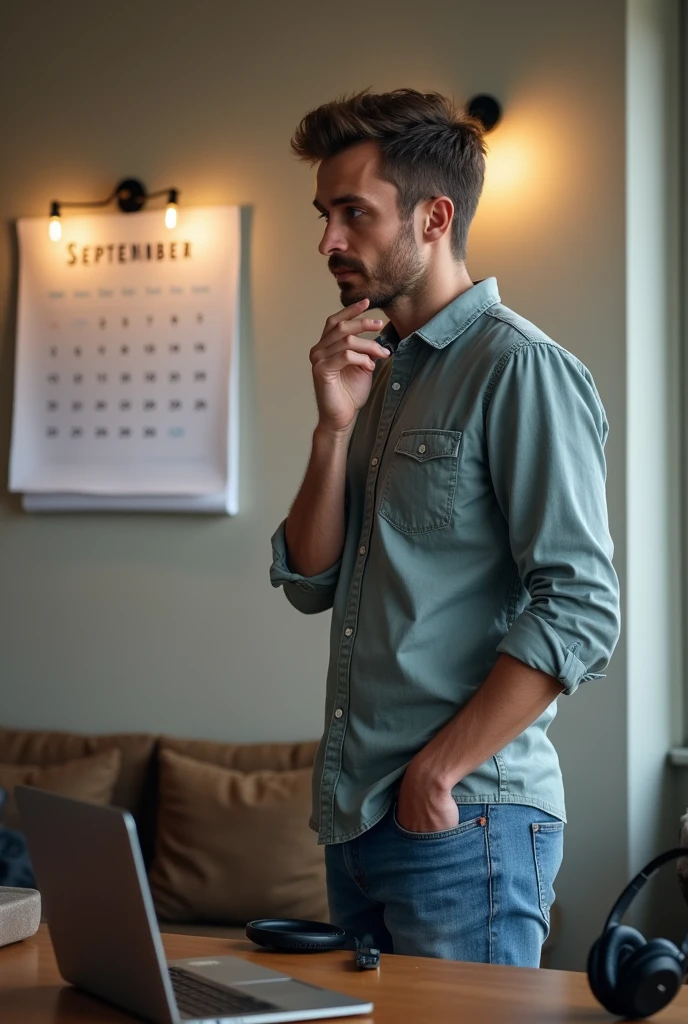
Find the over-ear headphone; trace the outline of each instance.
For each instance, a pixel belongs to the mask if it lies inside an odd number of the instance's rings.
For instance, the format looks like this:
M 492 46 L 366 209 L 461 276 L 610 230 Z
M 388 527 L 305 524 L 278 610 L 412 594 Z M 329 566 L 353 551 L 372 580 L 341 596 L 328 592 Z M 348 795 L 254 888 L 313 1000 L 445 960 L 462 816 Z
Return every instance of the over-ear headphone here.
M 289 952 L 311 952 L 340 949 L 346 945 L 347 933 L 342 929 L 332 924 L 298 919 L 260 919 L 247 922 L 246 936 L 258 945 Z
M 256 944 L 269 948 L 288 952 L 305 953 L 350 948 L 356 951 L 356 966 L 360 969 L 376 969 L 380 963 L 380 950 L 366 943 L 371 936 L 365 936 L 363 941 L 334 924 L 298 919 L 261 919 L 248 922 L 246 926 L 246 935 Z
M 618 898 L 608 917 L 601 935 L 594 943 L 588 956 L 587 967 L 588 980 L 594 996 L 610 1013 L 625 1017 L 638 1018 L 646 1017 L 664 1008 L 674 997 L 681 987 L 688 971 L 688 934 L 680 949 L 672 942 L 663 938 L 655 938 L 647 941 L 638 930 L 620 923 L 620 919 L 649 878 L 664 864 L 672 860 L 688 857 L 688 848 L 682 847 L 670 850 L 656 857 L 634 877 Z

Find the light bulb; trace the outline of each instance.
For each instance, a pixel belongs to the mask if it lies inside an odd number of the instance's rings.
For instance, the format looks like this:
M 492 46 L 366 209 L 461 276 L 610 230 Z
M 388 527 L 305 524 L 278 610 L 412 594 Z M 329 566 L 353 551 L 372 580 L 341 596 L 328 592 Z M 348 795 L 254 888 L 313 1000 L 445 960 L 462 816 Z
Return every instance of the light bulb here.
M 174 229 L 177 225 L 177 191 L 173 189 L 169 191 L 168 202 L 165 213 L 165 226 L 169 229 Z
M 60 216 L 59 205 L 57 202 L 52 202 L 51 207 L 49 225 L 49 237 L 54 243 L 60 240 L 62 236 L 62 232 Z

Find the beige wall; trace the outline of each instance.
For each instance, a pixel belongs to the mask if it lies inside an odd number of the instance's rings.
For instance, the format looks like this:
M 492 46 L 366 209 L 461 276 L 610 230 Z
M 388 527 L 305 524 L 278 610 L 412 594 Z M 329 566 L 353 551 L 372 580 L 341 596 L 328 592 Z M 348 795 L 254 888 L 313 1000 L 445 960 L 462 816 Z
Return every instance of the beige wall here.
M 13 497 L 4 496 L 0 509 L 0 717 L 6 724 L 87 729 L 156 729 L 192 736 L 255 740 L 315 736 L 321 725 L 328 617 L 301 618 L 268 583 L 269 536 L 287 508 L 303 473 L 314 412 L 307 354 L 338 294 L 316 249 L 320 226 L 312 209 L 313 174 L 288 153 L 289 134 L 307 109 L 342 92 L 370 85 L 378 91 L 403 85 L 452 93 L 459 100 L 486 90 L 503 100 L 506 120 L 494 137 L 487 187 L 470 243 L 469 268 L 474 278 L 497 275 L 503 299 L 581 357 L 593 370 L 612 425 L 608 448 L 610 513 L 621 580 L 625 570 L 625 428 L 624 84 L 625 6 L 622 0 L 580 0 L 575 4 L 536 0 L 432 0 L 332 5 L 311 3 L 121 0 L 115 9 L 83 0 L 9 0 L 0 12 L 0 221 L 0 376 L 0 471 L 6 480 L 11 410 L 16 253 L 10 222 L 19 216 L 44 214 L 52 197 L 103 197 L 122 176 L 137 175 L 152 189 L 176 184 L 183 204 L 238 203 L 252 208 L 243 373 L 242 512 L 236 519 L 128 516 L 28 517 Z M 621 644 L 606 681 L 563 701 L 554 730 L 565 772 L 570 818 L 567 853 L 558 888 L 566 926 L 557 962 L 579 968 L 626 863 L 626 743 L 625 656 Z

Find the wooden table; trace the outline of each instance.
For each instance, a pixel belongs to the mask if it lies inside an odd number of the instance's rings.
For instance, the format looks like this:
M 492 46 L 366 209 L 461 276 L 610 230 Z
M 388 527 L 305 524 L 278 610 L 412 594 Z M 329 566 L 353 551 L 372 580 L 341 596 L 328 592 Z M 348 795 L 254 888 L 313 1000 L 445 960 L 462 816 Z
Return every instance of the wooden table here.
M 551 1024 L 555 1022 L 590 1024 L 614 1020 L 593 1000 L 584 974 L 543 969 L 539 970 L 442 961 L 424 958 L 383 956 L 380 971 L 356 971 L 351 953 L 339 952 L 299 955 L 258 952 L 251 942 L 180 935 L 162 936 L 168 958 L 229 954 L 245 957 L 313 983 L 345 992 L 376 1004 L 373 1015 L 337 1019 L 366 1024 L 523 1024 Z M 0 949 L 0 1024 L 102 1024 L 129 1021 L 133 1018 L 64 984 L 58 973 L 47 928 L 42 926 L 34 938 Z M 688 1018 L 688 985 L 664 1011 L 652 1019 L 667 1024 L 683 1024 Z

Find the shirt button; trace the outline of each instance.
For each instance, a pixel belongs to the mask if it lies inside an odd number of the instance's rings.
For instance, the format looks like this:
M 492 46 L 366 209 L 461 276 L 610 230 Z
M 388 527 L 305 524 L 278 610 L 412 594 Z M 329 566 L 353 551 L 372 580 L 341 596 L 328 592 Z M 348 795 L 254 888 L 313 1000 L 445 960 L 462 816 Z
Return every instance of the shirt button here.
M 335 712 L 334 714 L 336 719 L 340 719 L 343 715 L 343 710 L 338 708 Z
M 392 385 L 392 390 L 397 391 L 400 389 L 401 385 L 399 382 L 394 382 Z
M 378 458 L 377 457 L 373 457 L 371 461 L 371 464 L 373 467 L 377 466 L 378 462 Z
M 364 555 L 366 553 L 366 549 L 365 545 L 361 545 L 359 549 L 359 553 L 360 555 Z
M 349 637 L 353 634 L 353 629 L 349 627 L 345 629 L 345 634 L 348 638 Z
M 418 447 L 418 452 L 421 454 L 425 453 L 426 449 L 426 445 L 422 444 Z

